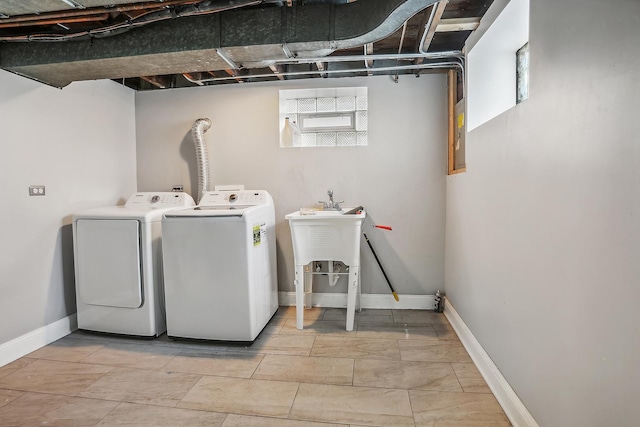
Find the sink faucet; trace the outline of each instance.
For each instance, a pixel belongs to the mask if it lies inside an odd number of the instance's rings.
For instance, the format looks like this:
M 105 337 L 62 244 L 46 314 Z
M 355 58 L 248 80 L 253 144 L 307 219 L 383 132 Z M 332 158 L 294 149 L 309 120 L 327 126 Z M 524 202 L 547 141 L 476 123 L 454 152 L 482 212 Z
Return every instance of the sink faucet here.
M 326 210 L 341 210 L 340 203 L 344 203 L 344 201 L 336 202 L 335 202 L 333 198 L 333 194 L 334 194 L 332 189 L 328 189 L 327 193 L 329 197 L 329 203 L 322 201 L 317 202 L 323 204 L 323 209 Z

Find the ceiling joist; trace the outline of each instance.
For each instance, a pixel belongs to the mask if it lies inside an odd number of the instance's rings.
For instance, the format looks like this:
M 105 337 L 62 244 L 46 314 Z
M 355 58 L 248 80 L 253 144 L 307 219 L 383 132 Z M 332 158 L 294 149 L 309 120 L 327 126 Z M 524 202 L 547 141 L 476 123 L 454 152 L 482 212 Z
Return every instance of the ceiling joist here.
M 160 89 L 164 89 L 170 87 L 171 81 L 171 80 L 169 76 L 141 76 L 140 78 L 145 81 Z
M 445 19 L 441 19 L 435 30 L 437 32 L 447 32 L 468 31 L 472 31 L 478 28 L 480 21 L 480 17 L 472 17 L 468 18 L 461 18 Z
M 282 76 L 282 74 L 284 71 L 283 66 L 282 66 L 271 64 L 269 67 L 277 78 L 280 80 L 284 80 L 284 76 Z

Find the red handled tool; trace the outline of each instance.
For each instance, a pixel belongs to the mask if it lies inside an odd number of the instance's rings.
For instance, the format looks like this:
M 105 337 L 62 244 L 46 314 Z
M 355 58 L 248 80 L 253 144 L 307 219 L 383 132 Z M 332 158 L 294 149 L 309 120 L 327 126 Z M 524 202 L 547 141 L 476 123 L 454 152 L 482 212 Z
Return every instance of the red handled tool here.
M 391 226 L 381 225 L 374 225 L 375 228 L 378 228 L 390 231 L 392 231 L 392 227 Z

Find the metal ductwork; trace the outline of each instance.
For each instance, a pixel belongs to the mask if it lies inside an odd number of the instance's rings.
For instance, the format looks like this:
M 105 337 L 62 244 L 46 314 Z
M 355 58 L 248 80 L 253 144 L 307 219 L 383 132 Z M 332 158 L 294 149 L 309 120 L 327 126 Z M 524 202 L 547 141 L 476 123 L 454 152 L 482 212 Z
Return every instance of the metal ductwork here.
M 119 31 L 107 37 L 103 34 L 64 41 L 41 41 L 6 43 L 0 45 L 0 68 L 58 87 L 63 87 L 74 81 L 202 72 L 235 68 L 263 68 L 287 59 L 324 57 L 337 50 L 361 46 L 384 38 L 395 32 L 410 17 L 435 3 L 431 0 L 367 0 L 350 3 L 315 4 L 298 7 L 276 7 L 229 9 L 244 4 L 253 4 L 257 1 L 234 1 L 216 2 L 223 11 L 179 17 L 171 16 L 125 31 Z
M 209 191 L 209 165 L 207 147 L 204 138 L 204 133 L 211 127 L 212 123 L 210 119 L 206 118 L 200 118 L 195 121 L 191 129 L 191 134 L 195 145 L 198 175 L 197 184 L 197 197 L 195 197 L 196 204 L 199 204 L 207 191 Z

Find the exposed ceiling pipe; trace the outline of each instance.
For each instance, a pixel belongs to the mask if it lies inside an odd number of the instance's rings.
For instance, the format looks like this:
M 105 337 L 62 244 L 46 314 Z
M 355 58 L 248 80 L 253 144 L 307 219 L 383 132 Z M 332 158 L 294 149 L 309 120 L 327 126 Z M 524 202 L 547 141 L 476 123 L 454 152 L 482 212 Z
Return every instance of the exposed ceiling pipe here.
M 368 43 L 363 46 L 364 56 L 365 56 L 373 54 L 373 43 Z M 368 68 L 372 68 L 373 66 L 373 60 L 367 59 L 365 59 L 365 67 Z M 368 73 L 369 76 L 372 73 Z
M 319 61 L 326 62 L 355 62 L 364 61 L 387 60 L 412 60 L 416 58 L 433 59 L 464 58 L 464 54 L 460 51 L 444 51 L 442 52 L 414 53 L 398 54 L 386 54 L 364 55 L 352 55 L 330 56 L 314 58 L 301 58 L 276 60 L 275 63 L 286 64 L 300 64 L 311 63 Z
M 73 81 L 187 73 L 208 72 L 213 70 L 266 68 L 273 64 L 278 65 L 304 63 L 300 58 L 322 63 L 334 62 L 339 59 L 327 56 L 338 50 L 362 46 L 393 34 L 412 16 L 433 4 L 436 0 L 370 0 L 371 3 L 357 2 L 350 6 L 325 6 L 288 8 L 266 7 L 242 9 L 238 11 L 192 17 L 188 20 L 174 20 L 163 25 L 113 37 L 102 34 L 95 40 L 84 39 L 73 43 L 12 43 L 0 44 L 0 64 L 3 69 L 61 88 Z M 208 6 L 249 4 L 259 0 L 216 1 L 206 2 Z M 223 49 L 233 63 L 233 66 L 217 54 L 216 49 Z M 249 78 L 247 73 L 231 76 L 240 80 Z M 449 54 L 424 57 L 429 59 L 451 57 Z M 292 58 L 288 58 L 283 47 L 290 48 Z M 356 60 L 365 62 L 361 56 Z M 379 59 L 373 55 L 369 60 Z M 156 35 L 157 28 L 163 29 Z
M 431 13 L 427 13 L 427 10 L 425 9 L 422 14 L 421 20 L 418 28 L 422 29 L 416 34 L 416 38 L 414 42 L 413 50 L 411 51 L 419 52 L 422 39 L 423 35 L 427 30 L 426 26 Z M 424 60 L 421 58 L 417 58 L 415 63 L 417 64 L 422 62 Z M 433 8 L 430 9 L 433 10 Z
M 460 62 L 454 61 L 444 61 L 446 62 L 427 63 L 385 67 L 380 67 L 372 69 L 363 68 L 355 69 L 329 70 L 317 71 L 319 70 L 295 71 L 291 71 L 282 73 L 283 76 L 300 76 L 328 74 L 340 74 L 363 73 L 368 71 L 381 72 L 407 71 L 429 69 L 442 69 L 461 68 Z M 226 81 L 234 79 L 234 77 L 213 77 L 198 80 L 199 83 L 205 83 L 219 81 Z M 269 72 L 268 74 L 251 74 L 246 76 L 246 78 L 254 79 L 255 78 L 269 78 L 274 76 Z M 197 84 L 197 82 L 192 82 Z
M 51 19 L 73 17 L 92 15 L 100 13 L 111 13 L 116 12 L 120 13 L 143 10 L 154 9 L 162 9 L 173 6 L 187 5 L 201 2 L 203 0 L 167 0 L 160 2 L 156 1 L 108 7 L 97 7 L 93 8 L 79 9 L 57 12 L 46 12 L 37 14 L 13 16 L 13 17 L 2 18 L 2 23 L 33 21 L 39 21 L 45 19 Z M 32 25 L 39 25 L 37 22 Z
M 405 71 L 411 67 L 398 65 L 399 61 L 414 61 L 415 70 L 420 71 L 421 69 L 438 68 L 454 68 L 459 70 L 464 78 L 464 53 L 461 51 L 445 51 L 441 52 L 414 53 L 397 54 L 355 55 L 329 56 L 320 58 L 299 58 L 275 61 L 281 64 L 303 64 L 316 62 L 321 60 L 326 63 L 349 62 L 355 62 L 364 61 L 366 74 L 371 75 L 376 71 L 395 70 L 395 67 L 375 68 L 366 66 L 369 61 L 372 65 L 374 60 L 396 60 L 397 71 Z M 433 63 L 427 64 L 424 68 L 420 66 L 425 59 L 428 60 L 447 60 L 444 62 Z M 337 73 L 362 72 L 356 69 L 349 70 L 333 70 L 329 72 L 333 74 Z M 327 77 L 327 71 L 325 66 L 316 73 L 307 73 L 310 74 L 319 74 L 323 77 Z M 249 78 L 261 78 L 263 75 L 250 75 Z M 282 76 L 292 76 L 297 74 L 285 73 Z M 442 64 L 448 64 L 448 66 L 442 66 Z M 296 73 L 306 73 L 304 72 L 293 72 Z M 437 67 L 433 67 L 433 65 L 438 65 Z
M 17 42 L 47 42 L 66 41 L 86 37 L 106 37 L 121 34 L 132 29 L 141 27 L 153 23 L 183 17 L 195 16 L 221 12 L 234 9 L 262 4 L 263 0 L 226 0 L 213 3 L 211 1 L 199 2 L 191 2 L 186 5 L 190 6 L 180 11 L 176 11 L 166 7 L 146 13 L 125 22 L 115 24 L 99 28 L 68 34 L 35 34 L 11 36 L 0 36 L 0 41 Z
M 456 64 L 456 68 L 463 69 L 463 62 L 464 54 L 460 51 L 445 51 L 443 52 L 394 54 L 358 55 L 352 55 L 332 56 L 313 58 L 295 58 L 278 60 L 273 62 L 279 65 L 287 65 L 316 64 L 318 71 L 312 74 L 318 74 L 322 77 L 326 77 L 327 70 L 323 63 L 356 62 L 363 61 L 369 76 L 370 74 L 381 69 L 366 65 L 369 63 L 373 64 L 374 60 L 395 60 L 398 67 L 399 61 L 411 61 L 417 58 L 422 59 L 435 60 L 446 59 L 450 62 Z M 202 85 L 202 82 L 222 80 L 230 80 L 230 78 L 194 79 L 184 76 L 189 81 L 196 84 Z M 294 74 L 285 72 L 281 70 L 277 74 L 278 79 L 279 78 Z M 268 76 L 273 76 L 266 74 L 262 75 L 248 75 L 244 78 L 250 78 Z M 358 72 L 354 70 L 333 70 L 332 73 L 341 72 Z M 406 68 L 399 68 L 399 70 L 406 70 Z M 238 76 L 234 74 L 234 79 Z M 364 50 L 366 53 L 366 45 Z
M 85 9 L 86 7 L 79 3 L 74 0 L 60 0 L 63 2 L 72 7 L 72 8 Z
M 197 79 L 196 79 L 189 73 L 183 73 L 182 76 L 187 80 L 192 83 L 202 86 L 205 85 Z
M 100 14 L 95 14 L 64 18 L 49 19 L 38 21 L 38 25 L 55 25 L 101 21 L 107 20 L 110 16 L 107 12 Z M 33 21 L 28 21 L 6 22 L 4 20 L 0 20 L 0 29 L 5 28 L 34 27 Z
M 0 13 L 0 18 L 3 23 L 34 21 L 33 25 L 46 25 L 39 21 L 73 17 L 78 17 L 106 13 L 124 13 L 138 11 L 145 11 L 159 9 L 166 9 L 172 7 L 193 5 L 199 3 L 209 3 L 212 1 L 194 0 L 156 0 L 154 1 L 140 2 L 121 5 L 94 7 L 86 7 L 62 11 L 43 12 L 24 15 L 11 16 Z M 357 0 L 323 0 L 323 2 L 338 4 L 350 3 Z M 278 0 L 262 0 L 260 3 L 273 4 L 282 6 L 282 1 Z
M 432 9 L 420 42 L 418 51 L 422 54 L 429 54 L 427 52 L 447 4 L 448 4 L 449 0 L 441 0 L 433 4 Z M 456 56 L 457 67 L 461 73 L 463 82 L 465 81 L 465 77 L 464 54 Z M 418 58 L 415 63 L 419 63 L 424 59 Z
M 398 49 L 398 54 L 401 54 L 402 49 L 406 32 L 407 25 L 408 21 L 405 21 L 403 25 L 402 30 L 401 36 Z M 394 82 L 398 84 L 398 73 L 396 72 L 394 76 Z M 396 65 L 398 65 L 398 60 L 396 60 Z
M 419 52 L 423 54 L 427 52 L 436 30 L 437 26 L 444 11 L 447 5 L 449 0 L 441 0 L 433 4 L 430 16 L 425 28 L 421 41 L 419 45 Z

